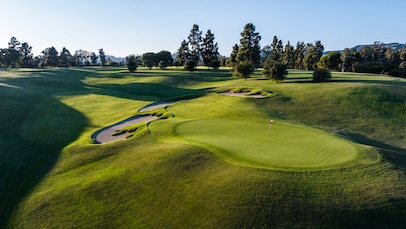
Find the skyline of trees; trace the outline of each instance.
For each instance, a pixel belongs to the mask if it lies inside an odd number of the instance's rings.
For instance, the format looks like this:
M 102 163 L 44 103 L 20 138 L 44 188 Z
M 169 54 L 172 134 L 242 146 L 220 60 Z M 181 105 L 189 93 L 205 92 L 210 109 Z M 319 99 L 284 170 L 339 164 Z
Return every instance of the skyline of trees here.
M 386 47 L 383 43 L 376 42 L 372 45 L 365 45 L 358 49 L 352 48 L 346 48 L 339 52 L 329 52 L 324 55 L 324 47 L 320 40 L 313 43 L 305 43 L 299 40 L 294 47 L 289 40 L 286 44 L 275 35 L 271 43 L 261 47 L 261 34 L 255 31 L 255 27 L 252 23 L 248 23 L 241 34 L 240 44 L 236 44 L 232 47 L 232 51 L 228 57 L 220 56 L 219 47 L 210 28 L 203 37 L 198 25 L 194 24 L 186 40 L 183 40 L 174 61 L 168 57 L 164 62 L 153 61 L 149 64 L 147 59 L 143 65 L 150 67 L 154 66 L 163 69 L 173 64 L 186 66 L 186 61 L 193 61 L 187 64 L 193 71 L 197 65 L 203 65 L 216 70 L 220 65 L 230 67 L 236 76 L 240 73 L 237 69 L 251 71 L 256 68 L 263 67 L 269 57 L 273 62 L 286 65 L 286 69 L 294 69 L 313 70 L 317 68 L 327 68 L 333 71 L 347 71 L 381 73 L 396 70 L 405 71 L 406 62 L 406 45 L 401 50 Z M 98 54 L 80 49 L 72 53 L 64 46 L 60 52 L 53 46 L 44 49 L 40 55 L 34 56 L 31 46 L 26 42 L 19 42 L 16 37 L 12 37 L 7 47 L 0 49 L 0 65 L 7 68 L 26 67 L 57 67 L 109 65 L 115 66 L 125 63 L 116 63 L 112 60 L 107 60 L 103 49 L 98 49 Z M 170 52 L 166 51 L 168 56 L 173 56 Z M 236 66 L 241 65 L 252 65 L 255 67 L 247 66 Z

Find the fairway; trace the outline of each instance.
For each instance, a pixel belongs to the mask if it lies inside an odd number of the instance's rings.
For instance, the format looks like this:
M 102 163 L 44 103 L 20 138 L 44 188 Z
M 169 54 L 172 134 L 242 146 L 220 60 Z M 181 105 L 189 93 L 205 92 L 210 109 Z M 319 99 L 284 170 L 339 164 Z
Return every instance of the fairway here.
M 322 131 L 281 121 L 278 121 L 270 127 L 269 120 L 262 119 L 258 120 L 237 120 L 215 119 L 206 119 L 202 120 L 190 121 L 181 123 L 175 126 L 175 130 L 176 134 L 199 145 L 206 147 L 223 158 L 232 162 L 249 166 L 265 168 L 296 169 L 311 169 L 336 167 L 357 159 L 360 148 L 353 143 Z

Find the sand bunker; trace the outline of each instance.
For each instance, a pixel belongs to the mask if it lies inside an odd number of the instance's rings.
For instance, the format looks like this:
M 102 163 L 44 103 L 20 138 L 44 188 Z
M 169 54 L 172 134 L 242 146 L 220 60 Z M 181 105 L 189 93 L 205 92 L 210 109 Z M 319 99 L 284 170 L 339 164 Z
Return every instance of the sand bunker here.
M 160 108 L 165 107 L 175 102 L 166 101 L 168 102 L 159 102 L 148 105 L 143 108 L 138 111 L 140 112 L 149 111 Z
M 157 116 L 143 115 L 138 115 L 140 116 L 135 116 L 127 119 L 120 122 L 104 128 L 94 133 L 91 137 L 94 141 L 95 144 L 99 144 L 106 143 L 127 138 L 131 133 L 125 132 L 116 135 L 117 131 L 118 131 L 128 126 L 144 122 L 150 122 L 159 118 Z M 158 102 L 146 106 L 138 111 L 140 112 L 149 111 L 167 106 L 175 102 Z
M 119 140 L 125 139 L 131 133 L 125 132 L 124 132 L 118 135 L 115 135 L 117 131 L 118 131 L 128 126 L 143 122 L 149 122 L 154 120 L 158 118 L 157 116 L 136 116 L 131 118 L 130 118 L 110 126 L 102 129 L 96 132 L 92 135 L 92 139 L 96 140 L 95 141 L 95 144 L 100 144 L 114 141 Z
M 220 94 L 229 96 L 242 97 L 259 98 L 265 98 L 269 96 L 259 95 L 247 95 L 247 93 L 241 92 L 236 93 L 238 92 L 236 92 L 229 91 L 221 93 Z

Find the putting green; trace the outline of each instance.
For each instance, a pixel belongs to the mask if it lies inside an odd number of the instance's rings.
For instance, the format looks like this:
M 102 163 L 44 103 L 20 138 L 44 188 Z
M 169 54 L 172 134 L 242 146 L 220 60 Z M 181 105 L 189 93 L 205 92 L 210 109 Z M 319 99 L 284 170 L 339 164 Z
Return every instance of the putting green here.
M 202 146 L 217 154 L 221 157 L 229 161 L 239 164 L 256 167 L 267 168 L 294 169 L 317 169 L 324 168 L 339 167 L 357 159 L 363 148 L 351 142 L 320 130 L 303 126 L 280 121 L 276 121 L 270 126 L 269 120 L 240 120 L 218 119 L 202 119 L 204 120 L 187 121 L 176 125 L 174 128 L 175 133 L 182 138 L 197 145 Z

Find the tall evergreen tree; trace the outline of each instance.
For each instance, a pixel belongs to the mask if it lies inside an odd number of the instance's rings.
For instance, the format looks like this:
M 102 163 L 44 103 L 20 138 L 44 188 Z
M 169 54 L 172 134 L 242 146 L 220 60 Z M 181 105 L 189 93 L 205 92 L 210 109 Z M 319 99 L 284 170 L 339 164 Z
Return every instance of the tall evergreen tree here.
M 274 36 L 273 41 L 271 47 L 272 48 L 270 52 L 270 60 L 268 61 L 272 61 L 276 63 L 278 62 L 280 63 L 282 62 L 283 52 L 283 42 L 276 37 L 278 36 Z
M 3 61 L 7 67 L 17 67 L 20 63 L 20 51 L 21 45 L 17 38 L 13 37 L 10 40 L 9 44 L 8 42 L 8 48 L 4 50 L 3 51 Z
M 219 67 L 220 63 L 218 59 L 219 54 L 218 49 L 218 45 L 217 41 L 215 44 L 214 39 L 215 39 L 214 34 L 210 31 L 212 30 L 208 30 L 203 39 L 202 43 L 201 52 L 203 60 L 205 66 L 211 67 L 215 69 Z
M 282 63 L 286 65 L 287 68 L 294 68 L 294 49 L 294 45 L 293 47 L 290 43 L 290 41 L 288 41 L 284 48 L 283 54 Z
M 21 66 L 26 67 L 32 67 L 30 64 L 33 58 L 33 55 L 31 51 L 32 51 L 32 47 L 26 42 L 25 42 L 23 43 L 22 43 L 21 47 L 19 51 L 20 51 L 21 61 L 20 59 Z
M 305 52 L 305 46 L 304 42 L 297 42 L 296 47 L 294 54 L 294 60 L 295 58 L 294 67 L 296 69 L 304 69 L 303 65 L 303 61 Z
M 42 50 L 43 57 L 42 61 L 43 61 L 42 65 L 45 66 L 51 67 L 55 67 L 58 66 L 58 52 L 55 47 L 51 46 L 53 47 L 47 48 L 43 51 Z
M 232 67 L 237 63 L 237 56 L 239 49 L 239 45 L 237 44 L 235 44 L 232 49 L 232 51 L 229 58 L 228 58 L 226 62 L 227 66 Z
M 91 63 L 92 65 L 96 65 L 97 63 L 98 56 L 97 56 L 95 52 L 91 52 L 90 55 Z
M 202 32 L 199 30 L 199 26 L 196 24 L 194 24 L 192 28 L 188 37 L 189 53 L 188 60 L 194 61 L 196 65 L 195 66 L 197 65 L 201 58 L 201 50 L 202 36 Z
M 260 43 L 261 37 L 258 32 L 255 32 L 255 26 L 251 23 L 247 23 L 249 24 L 246 24 L 242 33 L 241 34 L 242 38 L 240 40 L 240 47 L 237 56 L 237 61 L 240 62 L 246 62 L 252 64 L 255 68 L 259 66 L 260 66 L 261 61 L 260 54 L 261 50 Z
M 99 49 L 99 53 L 100 63 L 101 66 L 105 66 L 106 62 L 106 57 L 105 53 L 103 49 Z
M 72 56 L 69 50 L 64 47 L 63 48 L 59 56 L 59 65 L 62 67 L 68 67 L 70 66 L 72 61 L 73 61 Z
M 189 55 L 189 48 L 188 44 L 186 40 L 183 40 L 180 47 L 179 48 L 177 53 L 176 60 L 177 64 L 183 66 L 185 63 L 187 59 L 188 61 Z

